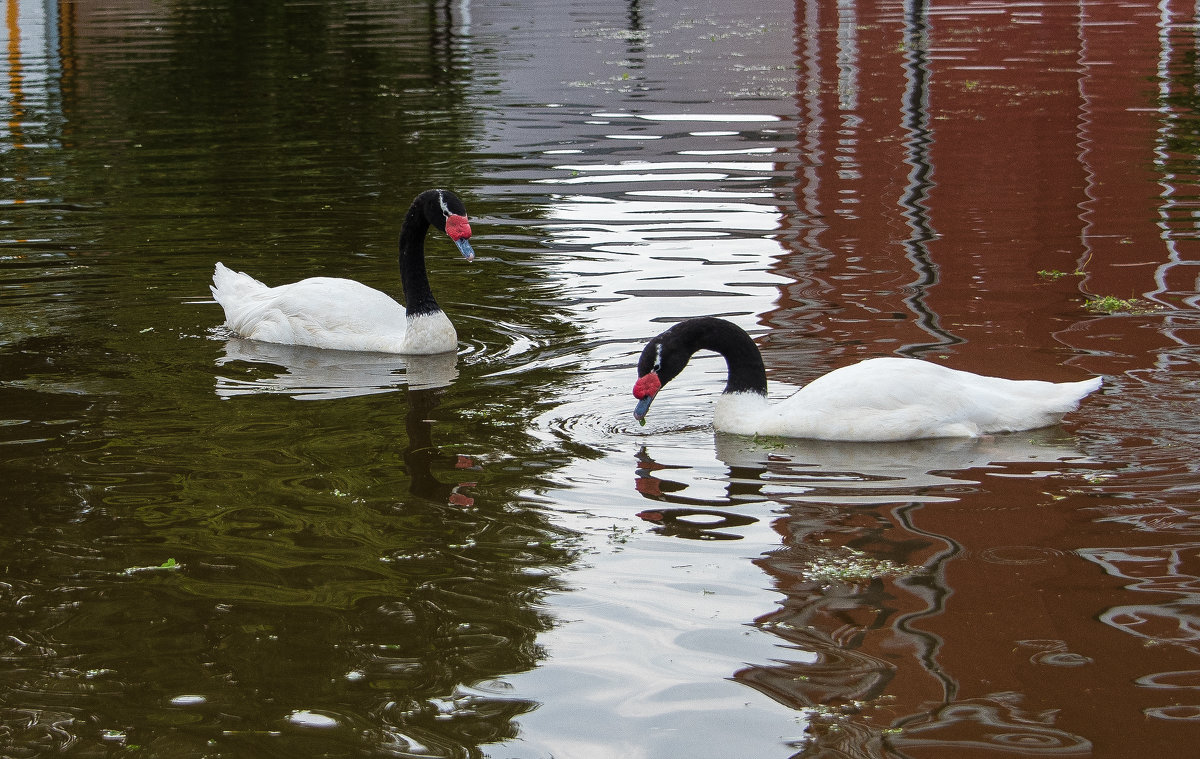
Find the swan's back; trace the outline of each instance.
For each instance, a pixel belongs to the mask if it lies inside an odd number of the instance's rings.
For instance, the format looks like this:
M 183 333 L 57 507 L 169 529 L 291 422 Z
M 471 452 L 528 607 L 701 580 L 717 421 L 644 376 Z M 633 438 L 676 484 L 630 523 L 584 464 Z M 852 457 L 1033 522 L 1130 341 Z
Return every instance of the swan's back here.
M 756 434 L 839 440 L 880 441 L 946 437 L 966 437 L 1044 427 L 1060 422 L 1064 414 L 1076 409 L 1081 399 L 1101 385 L 1098 377 L 1079 382 L 1058 383 L 1036 380 L 1012 380 L 973 374 L 914 359 L 896 358 L 875 358 L 835 370 L 817 379 L 780 404 L 760 407 Z M 734 418 L 735 414 L 723 414 L 723 418 Z M 745 417 L 747 410 L 737 412 Z

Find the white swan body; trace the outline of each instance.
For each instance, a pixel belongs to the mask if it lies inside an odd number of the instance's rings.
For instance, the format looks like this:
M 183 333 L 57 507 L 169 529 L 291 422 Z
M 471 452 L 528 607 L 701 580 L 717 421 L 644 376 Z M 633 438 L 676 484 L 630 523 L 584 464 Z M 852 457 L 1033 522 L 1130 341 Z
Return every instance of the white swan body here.
M 236 272 L 217 262 L 214 275 L 213 296 L 225 311 L 227 328 L 240 336 L 264 342 L 329 349 L 420 355 L 454 351 L 458 344 L 456 331 L 446 314 L 440 310 L 409 318 L 404 307 L 383 292 L 349 279 L 317 277 L 271 288 L 244 273 Z
M 316 277 L 271 288 L 246 274 L 216 263 L 211 292 L 225 312 L 227 328 L 242 337 L 265 342 L 338 350 L 423 355 L 455 351 L 458 339 L 455 328 L 433 298 L 426 275 L 423 244 L 427 230 L 431 225 L 448 234 L 469 261 L 474 255 L 468 241 L 471 233 L 462 204 L 454 194 L 444 190 L 428 190 L 417 197 L 408 211 L 400 235 L 400 269 L 408 310 L 386 294 L 351 279 Z
M 810 383 L 782 402 L 771 404 L 763 395 L 752 392 L 723 393 L 716 405 L 713 424 L 717 430 L 737 434 L 847 441 L 891 441 L 953 437 L 968 437 L 1046 427 L 1060 422 L 1064 414 L 1077 408 L 1081 398 L 1100 387 L 1100 377 L 1073 383 L 1055 383 L 1035 380 L 1017 381 L 959 371 L 923 361 L 904 358 L 875 358 L 832 371 Z
M 643 352 L 635 394 L 641 401 L 635 414 L 642 419 L 659 387 L 677 375 L 695 351 L 707 348 L 724 354 L 729 368 L 729 382 L 715 408 L 714 427 L 720 431 L 744 435 L 761 435 L 841 441 L 879 442 L 952 437 L 970 437 L 1044 427 L 1058 423 L 1065 414 L 1076 409 L 1081 399 L 1101 386 L 1101 377 L 1069 383 L 1004 379 L 965 372 L 914 359 L 894 357 L 870 359 L 827 373 L 778 404 L 767 401 L 765 370 L 756 347 L 745 332 L 729 322 L 717 319 L 693 319 L 678 324 L 652 340 Z

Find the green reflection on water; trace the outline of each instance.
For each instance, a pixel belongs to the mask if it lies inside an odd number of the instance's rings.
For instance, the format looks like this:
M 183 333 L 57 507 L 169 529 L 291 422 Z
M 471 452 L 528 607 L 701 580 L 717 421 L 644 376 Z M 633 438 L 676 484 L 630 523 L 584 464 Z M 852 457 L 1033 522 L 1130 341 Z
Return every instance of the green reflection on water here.
M 394 246 L 402 212 L 413 196 L 430 185 L 460 188 L 476 220 L 493 211 L 469 196 L 475 180 L 467 154 L 477 125 L 463 105 L 461 84 L 470 74 L 456 53 L 447 19 L 424 3 L 177 2 L 107 15 L 68 6 L 52 96 L 30 102 L 7 173 L 0 307 L 0 509 L 5 519 L 0 597 L 4 741 L 23 750 L 88 754 L 121 744 L 184 757 L 218 742 L 228 755 L 296 755 L 287 738 L 303 741 L 305 754 L 424 748 L 432 755 L 458 755 L 511 733 L 510 718 L 532 706 L 485 689 L 490 679 L 532 667 L 540 655 L 534 637 L 549 624 L 538 602 L 575 558 L 575 545 L 532 496 L 564 459 L 523 431 L 545 404 L 538 393 L 563 370 L 535 368 L 499 384 L 481 382 L 525 324 L 566 346 L 576 337 L 539 294 L 537 270 L 515 274 L 489 258 L 489 239 L 521 240 L 519 231 L 475 221 L 477 264 L 463 266 L 444 239 L 429 244 L 432 285 L 468 346 L 452 384 L 438 389 L 405 389 L 403 372 L 382 392 L 304 403 L 284 395 L 254 392 L 224 400 L 215 391 L 218 375 L 268 379 L 280 366 L 242 362 L 219 367 L 221 309 L 204 301 L 217 258 L 274 284 L 316 274 L 346 275 L 399 295 Z M 287 715 L 308 710 L 334 717 L 336 727 L 325 731 Z

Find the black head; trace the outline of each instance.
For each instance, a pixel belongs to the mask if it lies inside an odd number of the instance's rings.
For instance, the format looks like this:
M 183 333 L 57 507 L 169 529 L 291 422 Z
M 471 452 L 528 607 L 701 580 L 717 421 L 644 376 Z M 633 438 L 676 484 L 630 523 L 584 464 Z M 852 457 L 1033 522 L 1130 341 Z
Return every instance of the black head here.
M 712 317 L 700 317 L 680 322 L 650 340 L 641 353 L 638 364 L 638 379 L 634 387 L 634 396 L 639 399 L 634 416 L 644 424 L 644 418 L 654 397 L 662 387 L 681 373 L 695 352 L 705 349 L 716 351 L 725 357 L 729 369 L 725 392 L 740 392 L 751 391 L 766 395 L 766 376 L 761 357 L 751 338 L 740 328 L 728 321 Z
M 655 373 L 663 386 L 677 376 L 687 365 L 691 356 L 697 348 L 691 346 L 682 334 L 684 325 L 689 322 L 682 322 L 651 339 L 644 348 L 638 361 L 638 377 L 643 377 L 650 373 Z
M 431 225 L 448 236 L 458 247 L 463 256 L 469 260 L 473 258 L 474 253 L 469 243 L 471 232 L 464 203 L 453 192 L 443 189 L 431 189 L 422 193 L 414 200 L 413 209 L 419 211 Z
M 640 423 L 645 424 L 644 417 L 660 388 L 676 377 L 687 365 L 692 354 L 698 349 L 690 338 L 690 333 L 695 330 L 694 319 L 675 325 L 650 340 L 641 353 L 638 364 L 638 380 L 635 384 L 633 394 L 638 400 L 634 415 Z

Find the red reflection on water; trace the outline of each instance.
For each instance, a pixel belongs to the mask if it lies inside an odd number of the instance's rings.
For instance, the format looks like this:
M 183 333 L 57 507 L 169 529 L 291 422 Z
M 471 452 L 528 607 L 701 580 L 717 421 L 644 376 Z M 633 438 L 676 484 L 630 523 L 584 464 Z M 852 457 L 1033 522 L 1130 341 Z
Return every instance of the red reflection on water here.
M 855 358 L 899 352 L 986 374 L 1065 381 L 1103 373 L 1118 381 L 1081 412 L 1091 434 L 1105 441 L 1125 437 L 1126 465 L 1162 463 L 1146 452 L 1169 445 L 1160 421 L 1170 410 L 1106 419 L 1102 411 L 1161 401 L 1162 390 L 1130 383 L 1150 370 L 1192 361 L 1177 351 L 1196 345 L 1196 170 L 1186 160 L 1189 107 L 1172 105 L 1171 97 L 1196 93 L 1194 7 L 1181 3 L 973 4 L 882 6 L 800 2 L 796 6 L 800 170 L 794 188 L 796 212 L 782 236 L 789 251 L 774 270 L 792 281 L 763 322 L 772 328 L 762 347 L 772 375 L 799 384 Z M 794 506 L 777 525 L 787 549 L 761 562 L 788 599 L 760 623 L 817 660 L 742 671 L 738 678 L 794 707 L 817 710 L 809 735 L 821 748 L 878 757 L 881 745 L 912 756 L 1016 754 L 1175 755 L 1195 690 L 1130 686 L 1149 677 L 1200 669 L 1200 627 L 1188 610 L 1200 603 L 1200 578 L 1170 557 L 1200 554 L 1185 538 L 1162 550 L 1153 525 L 1178 527 L 1189 512 L 1167 500 L 1153 505 L 1154 523 L 1112 488 L 1050 495 L 1025 478 L 989 478 L 986 487 L 953 503 L 861 507 L 815 521 Z M 927 574 L 830 589 L 800 572 L 818 553 L 840 545 L 928 570 Z M 1165 315 L 1092 315 L 1086 300 L 1107 295 L 1175 310 Z M 1173 458 L 1167 480 L 1155 493 L 1195 481 L 1194 468 Z M 1126 573 L 1148 566 L 1163 597 L 1129 598 L 1149 589 Z M 1110 610 L 1114 596 L 1131 602 Z
M 1079 323 L 1085 296 L 1156 297 L 1173 305 L 1195 290 L 1195 269 L 1169 265 L 1181 243 L 1194 243 L 1195 230 L 1179 223 L 1181 200 L 1196 198 L 1195 177 L 1164 173 L 1164 130 L 1170 126 L 1158 100 L 1172 85 L 1155 81 L 1171 69 L 1159 60 L 1163 39 L 1154 6 L 1105 4 L 1073 6 L 990 3 L 898 14 L 848 6 L 834 10 L 800 2 L 797 7 L 799 92 L 802 167 L 795 186 L 796 213 L 784 235 L 791 252 L 775 270 L 793 280 L 765 321 L 778 331 L 769 339 L 782 347 L 801 347 L 815 334 L 851 357 L 899 350 L 945 360 L 961 368 L 1025 377 L 1078 378 L 1083 373 L 1064 368 L 1063 343 L 1081 348 L 1059 334 Z M 782 363 L 774 368 L 784 379 L 807 379 Z M 1075 362 L 1094 373 L 1112 368 Z M 806 332 L 789 339 L 788 328 Z

